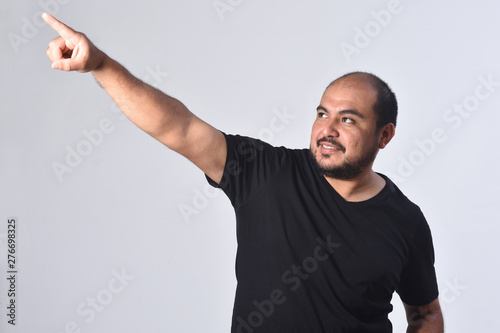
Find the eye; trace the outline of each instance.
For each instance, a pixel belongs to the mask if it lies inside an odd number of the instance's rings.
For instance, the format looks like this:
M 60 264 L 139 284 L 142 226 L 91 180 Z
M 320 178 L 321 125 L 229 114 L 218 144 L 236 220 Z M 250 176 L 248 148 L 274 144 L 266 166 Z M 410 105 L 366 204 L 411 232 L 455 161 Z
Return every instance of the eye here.
M 349 124 L 354 124 L 355 121 L 351 118 L 346 117 L 342 117 L 342 122 Z
M 328 115 L 324 112 L 318 112 L 317 117 L 320 118 L 326 118 L 327 116 Z

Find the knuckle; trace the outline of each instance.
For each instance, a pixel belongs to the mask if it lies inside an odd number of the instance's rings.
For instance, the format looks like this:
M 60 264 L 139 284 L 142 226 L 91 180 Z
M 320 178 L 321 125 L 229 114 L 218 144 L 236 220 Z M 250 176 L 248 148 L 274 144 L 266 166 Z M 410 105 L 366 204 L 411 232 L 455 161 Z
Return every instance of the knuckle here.
M 58 43 L 55 38 L 54 41 L 53 39 L 50 43 L 49 41 L 49 48 L 52 48 L 57 47 Z

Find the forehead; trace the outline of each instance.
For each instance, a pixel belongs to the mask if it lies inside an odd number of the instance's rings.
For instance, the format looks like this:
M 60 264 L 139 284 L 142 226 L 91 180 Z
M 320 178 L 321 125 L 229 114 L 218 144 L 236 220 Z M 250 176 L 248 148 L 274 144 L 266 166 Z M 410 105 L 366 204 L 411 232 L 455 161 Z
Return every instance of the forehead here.
M 354 79 L 344 79 L 329 86 L 323 95 L 321 101 L 321 106 L 322 106 L 329 110 L 336 111 L 340 111 L 343 109 L 354 109 L 366 115 L 373 114 L 373 106 L 377 99 L 377 91 L 370 83 L 365 80 L 353 78 Z

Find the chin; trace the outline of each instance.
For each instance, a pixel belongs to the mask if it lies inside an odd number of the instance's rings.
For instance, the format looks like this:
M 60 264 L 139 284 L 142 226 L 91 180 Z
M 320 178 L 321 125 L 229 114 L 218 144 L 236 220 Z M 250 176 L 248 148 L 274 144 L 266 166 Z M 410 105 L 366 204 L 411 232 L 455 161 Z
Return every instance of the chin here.
M 333 159 L 331 155 L 324 155 L 319 152 L 318 152 L 314 155 L 317 165 L 319 166 L 323 169 L 328 170 L 333 168 L 337 168 L 341 166 L 342 166 L 342 162 L 338 161 L 336 162 L 331 159 Z

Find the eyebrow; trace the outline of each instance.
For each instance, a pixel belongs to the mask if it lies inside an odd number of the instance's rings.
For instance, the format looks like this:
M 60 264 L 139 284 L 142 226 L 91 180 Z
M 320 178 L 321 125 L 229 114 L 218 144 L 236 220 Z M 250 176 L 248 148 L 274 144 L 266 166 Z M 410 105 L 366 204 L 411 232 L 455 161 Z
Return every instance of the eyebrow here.
M 359 111 L 351 109 L 345 109 L 347 110 L 343 110 L 339 111 L 339 115 L 348 114 L 354 115 L 362 119 L 364 119 L 364 117 Z M 317 111 L 324 111 L 328 113 L 330 112 L 324 107 L 320 105 L 317 107 Z

